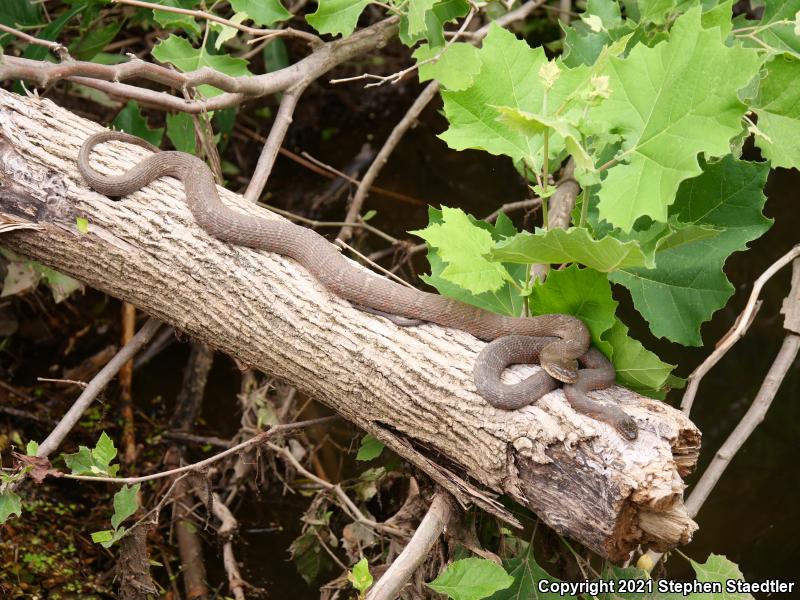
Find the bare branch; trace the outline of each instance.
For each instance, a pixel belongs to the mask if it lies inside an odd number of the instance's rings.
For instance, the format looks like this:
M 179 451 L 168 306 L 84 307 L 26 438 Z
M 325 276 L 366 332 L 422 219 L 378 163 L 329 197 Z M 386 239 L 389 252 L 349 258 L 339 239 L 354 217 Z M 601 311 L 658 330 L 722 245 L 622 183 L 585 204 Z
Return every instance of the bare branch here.
M 692 373 L 688 378 L 688 384 L 681 403 L 681 409 L 688 415 L 691 410 L 700 382 L 707 372 L 717 364 L 721 359 L 744 335 L 750 324 L 753 314 L 757 308 L 757 301 L 763 287 L 770 278 L 800 255 L 800 244 L 776 261 L 756 280 L 745 308 L 739 317 L 736 326 L 717 345 L 714 351 Z
M 162 324 L 154 319 L 150 319 L 145 324 L 129 342 L 99 371 L 53 430 L 41 444 L 37 452 L 37 457 L 47 457 L 57 448 L 79 420 L 88 407 L 128 360 L 135 355 L 140 348 L 146 345 Z
M 68 49 L 60 43 L 48 40 L 43 40 L 30 35 L 11 27 L 4 25 L 0 23 L 0 31 L 10 34 L 30 44 L 37 45 L 47 48 L 54 52 L 59 58 L 63 60 L 69 57 Z
M 400 554 L 367 595 L 367 600 L 392 600 L 397 597 L 402 589 L 422 562 L 427 558 L 431 549 L 441 535 L 450 519 L 452 512 L 456 509 L 455 504 L 446 492 L 437 492 L 425 516 L 409 542 Z

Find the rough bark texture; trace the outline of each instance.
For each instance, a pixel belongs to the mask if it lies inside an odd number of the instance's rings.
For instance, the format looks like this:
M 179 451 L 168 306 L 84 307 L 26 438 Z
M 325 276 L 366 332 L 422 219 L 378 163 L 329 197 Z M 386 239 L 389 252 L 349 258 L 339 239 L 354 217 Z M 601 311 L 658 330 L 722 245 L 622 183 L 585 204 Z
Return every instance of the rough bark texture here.
M 620 403 L 636 418 L 641 430 L 637 442 L 626 443 L 610 427 L 572 411 L 559 389 L 520 411 L 505 412 L 491 407 L 477 395 L 471 379 L 474 360 L 483 343 L 465 333 L 428 324 L 407 329 L 361 311 L 327 292 L 300 266 L 281 256 L 220 243 L 197 227 L 184 202 L 180 182 L 166 177 L 117 203 L 86 188 L 74 163 L 82 141 L 100 127 L 46 101 L 0 92 L 0 211 L 12 220 L 35 223 L 37 229 L 11 231 L 3 236 L 2 245 L 52 266 L 135 306 L 247 364 L 277 375 L 313 395 L 420 467 L 464 504 L 472 502 L 514 524 L 515 519 L 496 499 L 502 493 L 533 509 L 548 524 L 612 560 L 621 560 L 640 543 L 663 547 L 687 542 L 696 526 L 684 512 L 682 477 L 695 466 L 701 434 L 685 415 L 671 407 L 618 387 L 598 394 Z M 102 173 L 118 173 L 137 162 L 146 152 L 121 143 L 100 145 L 93 162 Z M 221 189 L 222 200 L 244 212 L 278 218 Z M 535 366 L 511 368 L 510 381 L 527 376 Z M 75 217 L 88 218 L 88 233 L 77 232 Z

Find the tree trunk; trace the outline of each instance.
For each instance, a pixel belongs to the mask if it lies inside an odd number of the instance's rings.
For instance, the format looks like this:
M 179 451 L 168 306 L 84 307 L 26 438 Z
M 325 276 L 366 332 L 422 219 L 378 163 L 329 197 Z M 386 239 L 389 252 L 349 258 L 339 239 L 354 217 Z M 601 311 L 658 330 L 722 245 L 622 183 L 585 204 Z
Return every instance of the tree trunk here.
M 531 509 L 550 526 L 612 560 L 622 560 L 640 543 L 663 548 L 688 541 L 696 526 L 684 511 L 682 477 L 695 466 L 701 434 L 685 415 L 667 405 L 616 386 L 596 395 L 619 402 L 637 421 L 641 429 L 638 441 L 627 443 L 610 427 L 572 411 L 559 389 L 526 408 L 508 412 L 492 408 L 476 392 L 471 378 L 475 357 L 484 344 L 468 334 L 430 324 L 404 328 L 360 310 L 327 292 L 298 264 L 277 254 L 221 243 L 198 228 L 185 204 L 181 182 L 165 177 L 116 203 L 86 187 L 75 165 L 81 142 L 101 127 L 47 101 L 0 92 L 0 211 L 13 221 L 36 225 L 35 229 L 20 229 L 4 234 L 2 244 L 125 301 L 246 364 L 277 375 L 325 403 L 420 468 L 464 504 L 473 503 L 515 525 L 517 520 L 496 499 L 503 493 Z M 148 153 L 130 145 L 112 143 L 99 146 L 92 163 L 104 174 L 121 173 Z M 280 218 L 221 188 L 221 199 L 239 211 L 268 218 Z M 524 378 L 538 366 L 513 367 L 511 378 Z M 81 234 L 75 225 L 78 216 L 89 220 L 88 232 Z

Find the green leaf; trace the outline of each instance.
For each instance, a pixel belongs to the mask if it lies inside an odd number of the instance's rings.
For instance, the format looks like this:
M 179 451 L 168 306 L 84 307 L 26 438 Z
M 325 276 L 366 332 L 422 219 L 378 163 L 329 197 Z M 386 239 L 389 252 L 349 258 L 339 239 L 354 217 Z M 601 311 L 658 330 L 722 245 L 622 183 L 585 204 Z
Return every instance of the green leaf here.
M 606 275 L 591 269 L 582 269 L 574 264 L 563 270 L 551 270 L 544 282 L 535 284 L 530 297 L 532 313 L 536 315 L 558 313 L 571 314 L 581 319 L 589 327 L 593 341 L 605 354 L 610 355 L 610 348 L 601 341 L 603 334 L 614 326 L 616 319 L 615 314 L 617 303 L 612 297 L 610 285 Z
M 604 334 L 603 341 L 612 347 L 612 360 L 616 373 L 616 382 L 626 387 L 641 394 L 659 398 L 663 398 L 662 389 L 667 385 L 677 383 L 682 380 L 672 379 L 670 373 L 676 367 L 660 360 L 658 356 L 644 348 L 642 344 L 629 336 L 629 329 L 621 321 L 617 320 L 612 328 Z
M 85 9 L 85 5 L 80 4 L 62 14 L 36 33 L 36 38 L 40 40 L 55 41 L 58 37 L 62 30 L 71 19 L 80 13 Z M 23 57 L 33 60 L 43 60 L 50 52 L 49 48 L 39 45 L 29 44 L 25 49 L 23 53 Z
M 535 234 L 524 232 L 495 244 L 489 255 L 494 260 L 516 263 L 561 263 L 576 262 L 592 268 L 598 271 L 607 272 L 635 266 L 645 266 L 648 262 L 637 241 L 623 242 L 609 235 L 599 240 L 594 240 L 587 229 L 572 227 L 566 230 L 554 229 L 545 231 L 538 229 Z
M 36 456 L 39 446 L 38 442 L 30 439 L 26 446 L 26 456 Z
M 369 0 L 319 0 L 317 10 L 313 13 L 307 15 L 305 20 L 321 34 L 341 35 L 347 37 L 354 31 L 360 14 L 369 3 Z
M 181 29 L 193 36 L 199 36 L 201 32 L 200 26 L 193 16 L 154 9 L 153 14 L 155 20 L 163 29 Z M 156 3 L 165 6 L 176 8 L 193 9 L 200 3 L 196 0 L 156 0 Z
M 76 227 L 79 233 L 84 234 L 88 233 L 88 229 L 89 223 L 87 218 L 83 217 L 76 217 Z
M 533 552 L 533 544 L 528 544 L 523 556 L 504 561 L 504 565 L 509 574 L 514 579 L 511 586 L 496 592 L 487 598 L 490 600 L 562 600 L 576 597 L 571 595 L 562 595 L 551 592 L 540 592 L 538 588 L 538 582 L 544 580 L 558 584 L 560 580 L 550 575 L 536 562 Z
M 280 38 L 276 38 L 268 43 L 263 49 L 262 54 L 267 72 L 274 72 L 289 66 L 288 52 L 284 40 Z
M 757 100 L 752 107 L 758 116 L 757 131 L 755 137 L 755 143 L 762 151 L 764 157 L 771 161 L 773 167 L 800 168 L 800 88 L 797 84 L 800 79 L 800 60 L 784 55 L 778 55 L 766 65 L 767 76 L 761 81 Z
M 452 600 L 480 600 L 500 590 L 510 587 L 514 580 L 502 567 L 491 561 L 481 558 L 468 558 L 453 562 L 433 581 L 427 585 L 435 591 L 446 595 Z
M 22 512 L 22 505 L 20 497 L 13 491 L 7 489 L 0 491 L 0 524 L 5 523 L 11 515 L 21 516 Z
M 649 575 L 646 571 L 633 567 L 622 568 L 609 564 L 603 573 L 602 578 L 607 581 L 614 582 L 633 580 L 643 580 L 648 579 Z M 612 588 L 616 591 L 598 595 L 598 600 L 645 600 L 645 592 L 629 592 L 621 593 L 617 591 L 621 587 L 617 584 Z
M 93 542 L 101 544 L 104 548 L 108 548 L 121 539 L 126 531 L 126 527 L 120 527 L 119 529 L 111 530 L 104 530 L 91 533 L 91 537 Z
M 186 38 L 170 35 L 167 39 L 160 42 L 154 47 L 151 53 L 158 61 L 172 64 L 184 73 L 208 67 L 233 77 L 247 76 L 251 75 L 247 67 L 247 60 L 233 57 L 227 54 L 211 54 L 204 48 L 194 49 Z M 202 85 L 197 89 L 203 96 L 208 97 L 219 95 L 222 91 L 210 85 Z
M 709 156 L 725 156 L 729 151 L 729 141 L 742 130 L 740 122 L 745 110 L 736 93 L 756 75 L 760 59 L 755 51 L 723 44 L 718 29 L 705 30 L 701 27 L 699 7 L 686 13 L 675 22 L 668 41 L 651 48 L 638 44 L 624 59 L 610 58 L 607 70 L 611 80 L 612 96 L 593 111 L 592 118 L 604 127 L 619 131 L 624 141 L 624 151 L 618 158 L 627 161 L 610 168 L 599 192 L 599 216 L 628 232 L 639 217 L 647 215 L 658 221 L 666 221 L 668 206 L 672 203 L 681 182 L 701 173 L 697 157 L 701 152 Z
M 135 101 L 131 100 L 126 105 L 117 115 L 112 124 L 118 130 L 140 137 L 157 146 L 160 145 L 164 132 L 163 128 L 150 128 L 145 118 L 141 113 L 138 105 Z
M 354 588 L 362 594 L 372 586 L 373 582 L 373 577 L 369 570 L 369 565 L 366 558 L 362 558 L 353 568 L 352 571 L 348 572 L 348 579 L 352 584 Z
M 635 306 L 648 321 L 653 334 L 686 345 L 702 345 L 699 328 L 715 311 L 724 306 L 734 290 L 723 273 L 724 262 L 731 253 L 746 249 L 749 242 L 761 236 L 772 224 L 761 212 L 765 201 L 763 190 L 769 170 L 768 164 L 740 161 L 729 155 L 719 162 L 702 165 L 703 174 L 681 184 L 675 203 L 670 212 L 680 223 L 715 227 L 718 231 L 715 237 L 674 246 L 658 253 L 655 269 L 627 268 L 609 275 L 612 281 L 630 289 Z
M 737 565 L 721 555 L 710 554 L 705 563 L 699 563 L 693 560 L 689 559 L 692 566 L 695 571 L 698 581 L 703 582 L 716 582 L 721 583 L 724 591 L 728 581 L 733 580 L 744 581 L 744 577 Z M 748 593 L 725 592 L 718 598 L 724 598 L 724 600 L 753 600 L 753 596 Z M 693 594 L 689 598 L 700 600 L 703 596 L 700 594 Z
M 581 21 L 575 21 L 569 26 L 561 25 L 564 32 L 564 64 L 570 67 L 575 67 L 581 65 L 593 65 L 596 61 L 605 47 L 631 32 L 634 27 L 634 23 L 621 20 L 619 3 L 613 0 L 589 0 L 584 14 Z M 598 17 L 602 25 L 601 30 L 593 30 L 587 22 L 585 15 Z
M 90 61 L 110 43 L 116 37 L 124 21 L 120 19 L 103 27 L 89 29 L 82 37 L 78 39 L 69 46 L 70 54 L 79 60 Z
M 436 79 L 442 87 L 451 90 L 463 90 L 471 85 L 474 77 L 478 72 L 480 64 L 478 60 L 478 49 L 472 44 L 456 42 L 442 51 L 442 48 L 433 48 L 428 44 L 422 44 L 414 51 L 413 56 L 418 64 L 435 57 L 441 52 L 441 56 L 434 62 L 420 65 L 418 70 L 420 82 Z
M 356 456 L 356 460 L 361 461 L 369 461 L 381 455 L 385 445 L 370 434 L 367 434 L 362 438 L 360 447 Z
M 408 7 L 408 33 L 413 36 L 423 32 L 427 30 L 426 15 L 431 10 L 438 0 L 409 0 Z
M 258 26 L 263 26 L 270 27 L 276 23 L 290 19 L 292 15 L 281 3 L 279 0 L 231 0 L 230 3 L 236 13 L 246 13 L 253 21 Z
M 114 512 L 111 518 L 111 525 L 116 530 L 124 520 L 133 515 L 136 511 L 138 507 L 138 493 L 140 489 L 140 483 L 132 486 L 123 485 L 121 489 L 115 493 L 113 500 Z
M 443 0 L 435 4 L 432 9 L 425 13 L 425 30 L 415 34 L 411 33 L 408 13 L 403 14 L 400 21 L 399 36 L 401 42 L 407 46 L 412 47 L 421 40 L 426 40 L 432 48 L 440 48 L 445 45 L 445 40 L 443 30 L 444 25 L 466 15 L 470 7 L 466 0 Z
M 800 9 L 800 0 L 770 0 L 764 3 L 764 9 L 761 21 L 742 20 L 741 25 L 746 26 L 758 26 L 751 34 L 757 39 L 742 38 L 744 43 L 755 48 L 762 48 L 766 47 L 773 53 L 779 54 L 785 52 L 791 53 L 796 57 L 800 56 L 800 38 L 795 29 L 796 16 Z
M 494 244 L 491 232 L 475 224 L 475 220 L 459 209 L 442 207 L 442 222 L 429 224 L 425 229 L 411 232 L 426 240 L 430 246 L 437 249 L 438 255 L 447 265 L 440 274 L 443 278 L 474 294 L 478 294 L 500 290 L 511 277 L 507 270 L 500 263 L 488 261 L 485 256 Z
M 442 92 L 445 113 L 451 127 L 439 136 L 453 149 L 482 149 L 492 154 L 508 156 L 515 160 L 530 160 L 542 151 L 542 137 L 531 138 L 516 128 L 498 120 L 499 112 L 497 107 L 508 107 L 535 113 L 542 112 L 543 87 L 538 72 L 546 60 L 543 48 L 531 49 L 525 42 L 517 39 L 515 35 L 493 23 L 481 49 L 476 54 L 479 59 L 480 69 L 469 88 L 461 91 L 446 91 Z M 563 74 L 549 95 L 552 106 L 557 106 L 566 95 L 562 80 L 572 80 L 568 75 Z
M 79 446 L 79 451 L 76 453 L 63 455 L 66 465 L 71 471 L 72 475 L 109 476 L 114 477 L 118 469 L 117 465 L 110 465 L 111 461 L 116 457 L 117 451 L 111 439 L 103 431 L 94 449 L 90 449 L 85 446 Z
M 191 116 L 185 113 L 166 114 L 166 133 L 176 150 L 195 155 L 197 150 L 197 144 L 194 126 Z

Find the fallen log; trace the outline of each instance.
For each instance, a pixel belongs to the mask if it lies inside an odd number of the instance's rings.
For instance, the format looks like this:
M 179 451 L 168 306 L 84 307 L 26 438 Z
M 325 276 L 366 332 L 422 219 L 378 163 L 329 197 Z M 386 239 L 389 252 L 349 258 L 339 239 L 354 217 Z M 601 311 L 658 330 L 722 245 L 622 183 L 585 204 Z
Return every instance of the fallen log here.
M 383 318 L 363 312 L 325 290 L 297 263 L 275 254 L 224 244 L 198 228 L 183 200 L 183 188 L 176 179 L 163 178 L 116 203 L 86 187 L 75 165 L 80 145 L 101 127 L 38 97 L 25 98 L 0 90 L 0 213 L 8 225 L 0 244 L 55 268 L 140 309 L 245 364 L 276 375 L 323 402 L 420 468 L 464 505 L 472 503 L 516 526 L 517 520 L 497 499 L 502 493 L 533 510 L 547 524 L 611 560 L 621 561 L 640 544 L 662 549 L 688 542 L 696 526 L 683 507 L 683 477 L 696 465 L 701 434 L 681 411 L 617 386 L 596 395 L 618 402 L 640 425 L 638 440 L 626 443 L 611 427 L 574 412 L 558 389 L 523 410 L 507 412 L 493 408 L 477 395 L 472 380 L 473 363 L 484 343 L 463 332 L 428 324 L 403 329 Z M 146 150 L 116 142 L 98 146 L 92 162 L 102 174 L 120 173 L 142 159 Z M 271 218 L 280 218 L 221 188 L 221 199 L 239 211 Z M 510 370 L 510 380 L 521 379 L 539 367 L 521 365 Z M 88 231 L 78 231 L 77 218 L 88 220 Z

